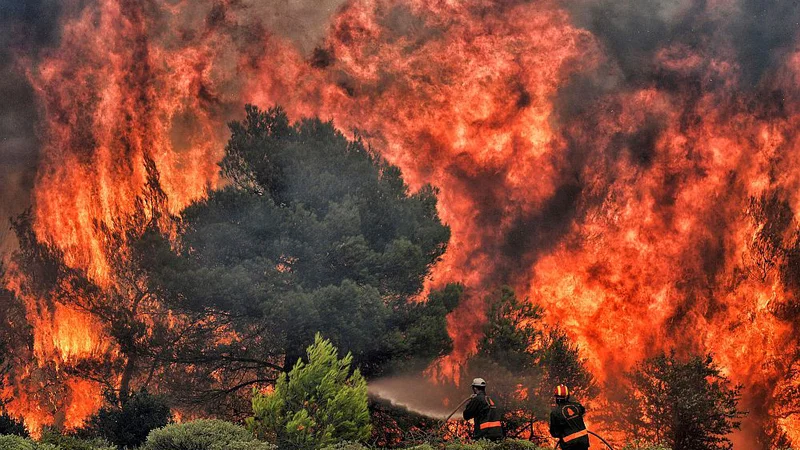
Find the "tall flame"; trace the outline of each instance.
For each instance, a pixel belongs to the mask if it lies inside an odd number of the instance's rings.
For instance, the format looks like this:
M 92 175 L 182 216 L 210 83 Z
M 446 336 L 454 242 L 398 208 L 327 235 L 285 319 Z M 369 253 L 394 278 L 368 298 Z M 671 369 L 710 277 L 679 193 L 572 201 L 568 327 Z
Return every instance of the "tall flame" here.
M 212 117 L 221 94 L 211 91 L 207 80 L 215 68 L 204 62 L 214 39 L 201 37 L 189 47 L 173 48 L 174 42 L 162 39 L 155 31 L 159 18 L 148 16 L 148 6 L 140 2 L 104 0 L 80 9 L 77 2 L 66 9 L 77 12 L 63 24 L 61 47 L 49 51 L 38 65 L 29 64 L 29 78 L 40 99 L 44 119 L 42 158 L 33 199 L 34 232 L 39 240 L 60 249 L 68 266 L 84 270 L 92 281 L 103 287 L 117 283 L 108 258 L 124 250 L 112 247 L 102 230 L 113 230 L 135 211 L 135 200 L 141 193 L 147 180 L 145 160 L 152 159 L 159 169 L 161 186 L 168 195 L 168 211 L 176 213 L 217 183 L 217 166 L 224 130 L 223 119 Z M 65 368 L 79 364 L 83 359 L 104 358 L 115 347 L 100 325 L 86 313 L 53 298 L 36 298 L 15 288 L 26 304 L 28 320 L 34 327 L 33 362 L 27 373 L 56 370 L 64 391 L 50 398 L 39 395 L 33 400 L 18 385 L 6 409 L 25 418 L 30 428 L 37 430 L 43 425 L 60 424 L 69 428 L 78 426 L 103 403 L 99 384 L 74 377 Z M 41 384 L 39 378 L 22 375 L 19 384 Z
M 800 441 L 796 414 L 780 405 L 797 405 L 797 293 L 800 288 L 791 267 L 800 219 L 798 151 L 800 52 L 795 43 L 756 88 L 742 89 L 745 76 L 733 41 L 720 24 L 737 11 L 737 3 L 727 0 L 678 5 L 668 13 L 690 17 L 719 32 L 701 35 L 692 46 L 678 39 L 661 43 L 633 77 L 604 40 L 577 24 L 571 1 L 351 0 L 334 16 L 323 44 L 309 56 L 259 24 L 258 9 L 249 1 L 146 2 L 99 0 L 64 17 L 62 45 L 28 70 L 44 111 L 44 156 L 34 195 L 36 236 L 64 251 L 69 265 L 87 270 L 98 282 L 115 282 L 97 222 L 113 228 L 116 218 L 132 213 L 132 200 L 145 184 L 144 157 L 152 157 L 158 166 L 171 211 L 175 213 L 216 183 L 224 120 L 244 102 L 283 105 L 295 119 L 311 114 L 332 119 L 343 130 L 359 129 L 388 160 L 398 165 L 413 188 L 429 182 L 440 189 L 440 214 L 452 228 L 453 239 L 444 260 L 435 267 L 431 284 L 463 281 L 474 294 L 448 321 L 457 349 L 439 368 L 449 374 L 472 353 L 481 327 L 482 293 L 500 284 L 510 284 L 547 308 L 549 322 L 562 324 L 581 347 L 597 377 L 612 384 L 619 373 L 655 351 L 672 347 L 713 353 L 734 381 L 747 383 L 747 445 L 754 446 L 764 424 L 773 418 L 795 443 Z M 35 315 L 44 298 L 28 301 L 39 360 L 85 358 L 105 351 L 87 318 L 62 308 L 46 318 Z M 78 423 L 92 408 L 67 411 L 71 423 Z M 781 228 L 766 241 L 764 229 Z M 21 396 L 12 406 L 31 404 Z

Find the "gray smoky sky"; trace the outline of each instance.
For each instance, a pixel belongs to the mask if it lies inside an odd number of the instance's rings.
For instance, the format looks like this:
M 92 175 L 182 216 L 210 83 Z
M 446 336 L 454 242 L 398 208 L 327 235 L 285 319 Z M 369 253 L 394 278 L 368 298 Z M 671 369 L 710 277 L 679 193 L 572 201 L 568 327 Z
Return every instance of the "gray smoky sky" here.
M 735 0 L 713 3 L 706 0 L 562 0 L 577 25 L 591 31 L 603 42 L 610 57 L 617 62 L 626 76 L 626 83 L 646 81 L 654 75 L 650 71 L 653 53 L 671 44 L 680 43 L 692 48 L 704 47 L 713 54 L 717 49 L 733 44 L 736 60 L 741 69 L 742 89 L 755 87 L 764 74 L 781 61 L 782 57 L 797 39 L 800 28 L 800 2 L 793 0 L 782 1 L 766 0 Z
M 4 254 L 12 244 L 11 234 L 8 218 L 19 213 L 28 207 L 39 154 L 39 145 L 35 131 L 37 116 L 34 92 L 15 62 L 15 52 L 33 56 L 41 49 L 57 43 L 58 37 L 57 19 L 61 13 L 57 2 L 46 0 L 0 0 L 0 255 Z
M 288 38 L 293 41 L 304 54 L 310 53 L 320 42 L 324 37 L 331 19 L 338 9 L 345 4 L 347 0 L 279 0 L 266 2 L 259 0 L 245 0 L 244 3 L 250 11 L 251 16 L 256 18 L 271 32 Z

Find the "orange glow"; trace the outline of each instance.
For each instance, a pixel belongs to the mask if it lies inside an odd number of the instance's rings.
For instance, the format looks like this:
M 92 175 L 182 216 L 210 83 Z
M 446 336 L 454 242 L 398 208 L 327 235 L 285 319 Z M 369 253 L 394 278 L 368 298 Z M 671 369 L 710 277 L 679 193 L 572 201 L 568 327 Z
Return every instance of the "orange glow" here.
M 162 189 L 167 193 L 168 212 L 175 213 L 216 185 L 218 177 L 217 163 L 224 140 L 224 120 L 210 118 L 210 109 L 223 94 L 209 91 L 213 67 L 203 61 L 213 44 L 213 39 L 175 50 L 172 43 L 153 36 L 153 19 L 147 15 L 146 6 L 112 0 L 101 0 L 78 10 L 78 2 L 67 2 L 63 9 L 79 11 L 64 20 L 60 47 L 48 50 L 38 65 L 28 61 L 28 76 L 40 100 L 44 120 L 42 157 L 33 198 L 34 231 L 39 239 L 62 251 L 67 265 L 84 271 L 93 282 L 105 288 L 118 284 L 109 259 L 113 255 L 124 255 L 125 249 L 112 246 L 100 226 L 113 232 L 135 211 L 135 200 L 142 192 L 146 181 L 145 158 L 151 158 L 157 164 Z M 57 424 L 69 428 L 77 427 L 102 404 L 101 387 L 76 377 L 65 369 L 90 359 L 116 357 L 113 341 L 98 322 L 81 310 L 59 303 L 59 299 L 25 299 L 29 321 L 34 327 L 34 360 L 27 376 L 20 376 L 7 409 L 22 418 L 35 433 L 43 425 Z M 35 395 L 22 395 L 37 390 L 41 381 L 36 372 L 56 370 L 61 385 Z M 10 288 L 19 284 L 10 279 Z
M 505 282 L 546 308 L 548 322 L 561 324 L 582 349 L 599 381 L 609 381 L 655 351 L 672 348 L 713 353 L 732 379 L 747 386 L 742 406 L 750 411 L 760 388 L 775 398 L 780 390 L 775 383 L 797 370 L 793 351 L 798 326 L 775 312 L 794 303 L 795 293 L 783 282 L 775 264 L 759 276 L 759 256 L 752 245 L 760 226 L 747 213 L 751 200 L 774 194 L 784 195 L 798 219 L 800 170 L 792 163 L 800 150 L 797 137 L 799 56 L 793 52 L 772 82 L 782 95 L 782 110 L 738 90 L 739 69 L 726 50 L 704 55 L 704 50 L 666 44 L 652 62 L 669 80 L 693 82 L 680 89 L 652 85 L 612 90 L 585 104 L 585 111 L 569 117 L 557 114 L 558 94 L 574 75 L 591 74 L 604 66 L 610 80 L 621 76 L 592 34 L 575 26 L 556 2 L 536 2 L 499 6 L 489 2 L 404 2 L 401 12 L 419 22 L 413 33 L 403 34 L 384 24 L 391 2 L 357 1 L 339 13 L 323 46 L 333 58 L 324 70 L 311 67 L 281 47 L 266 56 L 246 100 L 261 104 L 282 103 L 294 117 L 314 114 L 333 119 L 343 130 L 358 128 L 387 159 L 401 167 L 412 188 L 428 182 L 440 188 L 439 214 L 452 228 L 453 236 L 445 258 L 433 269 L 431 286 L 459 280 L 469 287 L 467 302 L 447 320 L 456 351 L 430 368 L 431 376 L 455 379 L 460 364 L 474 352 L 482 321 L 482 300 L 491 289 Z M 744 432 L 754 436 L 759 423 L 768 419 L 761 408 L 747 417 Z M 789 419 L 779 425 L 792 436 L 797 433 Z M 796 223 L 786 233 L 784 245 L 790 246 Z M 430 29 L 432 38 L 417 37 Z
M 753 436 L 771 417 L 797 443 L 800 436 L 797 414 L 780 417 L 780 399 L 796 388 L 798 320 L 788 314 L 796 307 L 797 289 L 779 270 L 789 256 L 778 248 L 795 246 L 800 222 L 800 89 L 800 49 L 788 49 L 777 70 L 754 91 L 740 89 L 742 75 L 731 42 L 698 43 L 697 49 L 665 42 L 646 67 L 661 78 L 627 85 L 626 75 L 596 35 L 575 25 L 571 15 L 555 0 L 529 2 L 386 0 L 351 0 L 336 13 L 316 58 L 301 54 L 291 43 L 257 26 L 237 2 L 213 2 L 226 13 L 215 14 L 210 2 L 168 2 L 149 11 L 130 2 L 99 0 L 64 20 L 62 43 L 28 71 L 43 108 L 45 147 L 33 198 L 36 236 L 64 251 L 68 262 L 105 287 L 116 282 L 109 260 L 110 251 L 95 224 L 113 228 L 132 211 L 145 180 L 144 158 L 154 158 L 173 214 L 219 183 L 216 164 L 224 144 L 224 124 L 246 101 L 265 107 L 281 103 L 293 119 L 314 115 L 333 120 L 346 134 L 357 128 L 377 152 L 399 167 L 413 190 L 429 182 L 439 189 L 439 213 L 453 233 L 445 258 L 434 267 L 428 288 L 456 280 L 469 288 L 464 304 L 447 319 L 456 350 L 429 369 L 432 376 L 456 380 L 460 365 L 476 350 L 485 295 L 503 283 L 546 308 L 548 322 L 561 325 L 580 346 L 596 378 L 609 382 L 640 359 L 665 348 L 712 353 L 733 380 L 747 385 L 743 407 L 750 410 L 744 433 Z M 61 306 L 43 313 L 44 300 L 25 300 L 35 331 L 36 362 L 18 384 L 36 385 L 35 371 L 114 351 L 90 317 Z M 772 248 L 759 248 L 758 237 L 766 225 L 753 219 L 751 201 L 775 195 L 790 206 L 792 220 Z M 35 426 L 54 421 L 37 407 L 43 401 L 20 389 L 10 409 Z M 96 399 L 72 393 L 77 405 L 67 410 L 66 424 L 77 424 L 98 405 Z M 712 21 L 734 6 L 718 0 L 700 11 Z M 584 99 L 577 79 L 600 85 Z M 79 381 L 71 380 L 64 389 L 73 392 Z

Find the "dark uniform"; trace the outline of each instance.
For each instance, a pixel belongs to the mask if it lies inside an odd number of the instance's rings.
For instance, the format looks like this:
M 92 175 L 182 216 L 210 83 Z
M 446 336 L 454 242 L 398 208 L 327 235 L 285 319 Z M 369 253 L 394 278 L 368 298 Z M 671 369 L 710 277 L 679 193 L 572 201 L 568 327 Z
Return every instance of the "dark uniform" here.
M 549 429 L 552 436 L 561 440 L 561 449 L 566 450 L 585 450 L 589 448 L 589 442 L 588 433 L 583 418 L 585 413 L 585 409 L 580 403 L 570 400 L 557 403 L 550 413 L 550 422 Z
M 483 392 L 479 392 L 470 401 L 467 405 L 464 411 L 463 416 L 465 420 L 474 419 L 474 439 L 486 439 L 496 441 L 503 439 L 503 433 L 501 419 L 501 415 L 492 399 Z

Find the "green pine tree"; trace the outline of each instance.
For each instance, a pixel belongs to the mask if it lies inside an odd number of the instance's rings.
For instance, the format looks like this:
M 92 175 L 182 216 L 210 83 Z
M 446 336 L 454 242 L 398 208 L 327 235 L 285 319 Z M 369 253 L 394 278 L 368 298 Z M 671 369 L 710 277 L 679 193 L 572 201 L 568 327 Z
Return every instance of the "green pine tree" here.
M 366 381 L 357 369 L 351 374 L 352 355 L 348 353 L 343 359 L 338 359 L 338 352 L 331 342 L 317 334 L 314 343 L 307 348 L 308 363 L 299 360 L 289 374 L 283 374 L 278 380 L 273 391 L 265 394 L 255 391 L 252 401 L 254 416 L 247 420 L 248 428 L 261 438 L 274 441 L 284 448 L 307 449 L 320 448 L 338 441 L 364 441 L 370 436 L 371 428 L 369 416 Z
M 714 362 L 711 355 L 680 358 L 673 352 L 662 353 L 639 363 L 634 370 L 626 374 L 629 384 L 622 394 L 612 400 L 605 412 L 605 420 L 614 419 L 621 426 L 620 430 L 630 439 L 649 444 L 659 444 L 675 450 L 731 450 L 733 445 L 729 438 L 730 433 L 740 427 L 740 419 L 746 414 L 737 408 L 742 385 L 733 385 Z

